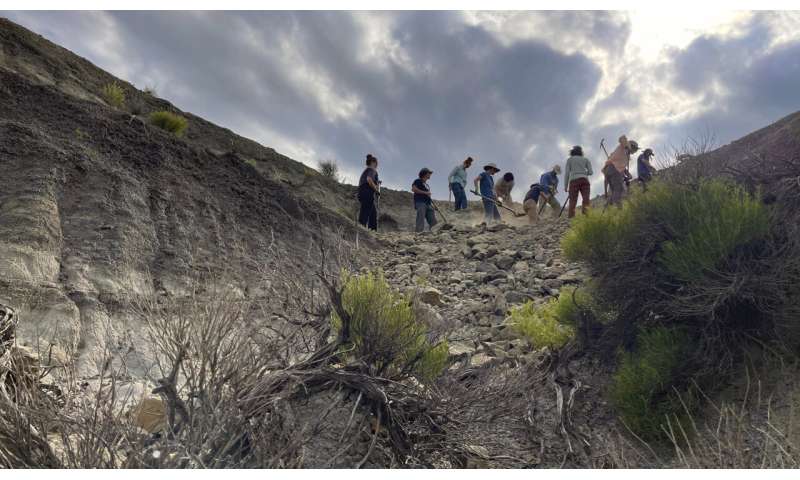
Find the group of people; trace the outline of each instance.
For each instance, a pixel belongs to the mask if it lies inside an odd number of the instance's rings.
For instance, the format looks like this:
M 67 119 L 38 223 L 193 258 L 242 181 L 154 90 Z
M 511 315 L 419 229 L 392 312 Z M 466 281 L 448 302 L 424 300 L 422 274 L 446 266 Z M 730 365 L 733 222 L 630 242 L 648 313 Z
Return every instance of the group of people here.
M 502 220 L 498 207 L 514 206 L 511 195 L 515 180 L 512 172 L 507 172 L 495 182 L 494 176 L 501 171 L 494 162 L 483 165 L 483 171 L 473 180 L 474 188 L 472 192 L 481 198 L 484 212 L 484 222 L 488 225 Z M 632 179 L 629 170 L 631 155 L 638 151 L 638 144 L 624 135 L 619 138 L 619 144 L 609 156 L 602 169 L 607 204 L 621 207 L 622 198 Z M 570 151 L 564 170 L 564 189 L 568 194 L 568 218 L 574 217 L 579 194 L 582 200 L 581 211 L 586 214 L 590 206 L 590 178 L 594 173 L 591 162 L 585 157 L 581 146 L 573 146 Z M 535 224 L 544 206 L 549 205 L 559 216 L 563 210 L 556 197 L 562 170 L 560 165 L 554 165 L 551 169 L 541 175 L 538 182 L 531 185 L 524 198 L 522 206 L 530 224 Z M 360 204 L 359 223 L 370 229 L 377 230 L 377 200 L 380 195 L 380 182 L 377 171 L 378 159 L 369 153 L 366 162 L 366 167 L 359 180 L 358 197 Z M 415 231 L 420 232 L 437 224 L 431 190 L 428 183 L 433 173 L 429 168 L 422 168 L 411 186 L 416 214 Z M 466 191 L 468 178 L 467 171 L 475 161 L 472 157 L 467 157 L 463 162 L 453 168 L 448 177 L 449 190 L 453 195 L 455 212 L 466 211 L 468 206 Z M 648 147 L 637 157 L 638 179 L 644 190 L 655 170 L 651 162 L 653 151 Z

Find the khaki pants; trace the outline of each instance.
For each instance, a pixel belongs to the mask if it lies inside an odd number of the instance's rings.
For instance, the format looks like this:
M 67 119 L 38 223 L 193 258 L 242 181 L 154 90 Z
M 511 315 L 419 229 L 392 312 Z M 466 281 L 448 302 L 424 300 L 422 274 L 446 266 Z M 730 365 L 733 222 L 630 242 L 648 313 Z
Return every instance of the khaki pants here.
M 528 199 L 523 204 L 523 209 L 528 217 L 528 223 L 531 225 L 536 224 L 538 220 L 538 207 L 537 202 L 532 199 Z
M 560 212 L 561 206 L 555 197 L 555 195 L 547 195 L 543 193 L 539 195 L 538 206 L 540 210 L 545 203 L 549 204 L 553 210 L 552 215 L 557 216 Z

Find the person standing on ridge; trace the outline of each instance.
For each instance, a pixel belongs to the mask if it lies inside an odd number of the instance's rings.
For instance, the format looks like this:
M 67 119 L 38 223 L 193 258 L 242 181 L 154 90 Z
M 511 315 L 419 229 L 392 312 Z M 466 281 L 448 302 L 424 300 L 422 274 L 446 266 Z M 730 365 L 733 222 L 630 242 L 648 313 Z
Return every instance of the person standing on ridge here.
M 559 180 L 557 176 L 561 173 L 561 169 L 560 165 L 554 165 L 551 170 L 541 175 L 539 183 L 540 191 L 538 202 L 538 208 L 542 208 L 545 203 L 549 204 L 554 211 L 553 215 L 558 215 L 561 206 L 555 197 L 556 197 Z
M 366 167 L 361 176 L 359 181 L 358 192 L 358 199 L 360 203 L 359 220 L 360 224 L 372 230 L 377 230 L 377 211 L 376 198 L 380 196 L 380 182 L 377 171 L 378 163 L 378 159 L 371 154 L 367 154 L 366 159 Z
M 462 163 L 454 167 L 449 176 L 448 175 L 449 189 L 453 192 L 454 200 L 454 211 L 466 210 L 468 206 L 467 198 L 465 190 L 467 182 L 467 174 L 466 170 L 470 167 L 473 162 L 472 157 L 467 157 Z
M 511 198 L 511 191 L 514 186 L 514 176 L 511 172 L 507 172 L 496 182 L 494 187 L 496 198 L 504 204 L 513 208 L 513 202 Z
M 565 166 L 564 181 L 565 189 L 568 193 L 568 218 L 574 218 L 575 212 L 579 192 L 582 198 L 582 213 L 587 215 L 590 204 L 590 185 L 589 178 L 593 173 L 591 162 L 583 156 L 583 151 L 581 146 L 574 146 L 571 150 Z
M 651 148 L 646 148 L 643 152 L 637 159 L 637 173 L 639 181 L 641 182 L 643 191 L 647 191 L 647 183 L 651 181 L 653 172 L 656 170 L 653 166 L 650 159 L 654 154 Z
M 624 172 L 627 168 L 630 162 L 630 155 L 638 150 L 638 144 L 632 140 L 630 142 L 624 134 L 619 139 L 619 144 L 615 150 L 609 156 L 602 170 L 610 192 L 607 204 L 614 204 L 621 208 L 622 197 L 624 190 Z
M 484 172 L 474 179 L 475 189 L 482 196 L 482 200 L 484 211 L 484 222 L 487 226 L 495 222 L 499 222 L 501 217 L 496 204 L 497 200 L 495 196 L 493 175 L 500 171 L 494 163 L 490 163 L 484 166 Z
M 415 232 L 424 232 L 426 220 L 430 229 L 437 224 L 437 220 L 435 214 L 432 204 L 431 192 L 427 183 L 433 172 L 427 168 L 420 169 L 418 178 L 413 182 L 411 187 L 413 194 L 414 205 L 416 212 L 416 217 Z

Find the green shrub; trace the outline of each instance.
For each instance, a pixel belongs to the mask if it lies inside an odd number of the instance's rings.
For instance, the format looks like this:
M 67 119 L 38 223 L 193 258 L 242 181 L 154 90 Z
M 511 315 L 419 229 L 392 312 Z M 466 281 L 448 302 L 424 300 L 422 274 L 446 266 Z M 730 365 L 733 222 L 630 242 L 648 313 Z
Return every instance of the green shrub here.
M 591 214 L 577 219 L 562 241 L 565 256 L 572 261 L 584 261 L 599 270 L 618 264 L 635 255 L 653 253 L 662 272 L 683 281 L 695 281 L 718 266 L 737 249 L 767 235 L 770 225 L 770 215 L 765 205 L 749 194 L 739 185 L 718 179 L 702 181 L 697 188 L 654 182 L 645 194 L 635 190 L 621 210 L 611 207 L 604 213 L 595 209 Z
M 570 324 L 560 322 L 556 312 L 559 311 L 559 300 L 552 300 L 544 305 L 538 306 L 531 301 L 511 310 L 510 323 L 513 329 L 519 334 L 529 340 L 534 347 L 539 348 L 547 347 L 552 348 L 558 348 L 564 345 L 574 336 L 575 330 Z M 568 311 L 568 307 L 562 306 L 561 311 Z
M 690 351 L 692 343 L 687 335 L 680 330 L 658 327 L 641 332 L 637 338 L 637 348 L 635 352 L 622 352 L 618 371 L 614 374 L 611 389 L 611 400 L 622 420 L 634 433 L 647 440 L 663 438 L 662 426 L 666 421 L 667 415 L 671 420 L 681 418 L 687 413 L 681 400 L 689 407 L 692 403 L 690 394 L 684 392 L 679 396 L 675 386 L 686 382 L 687 355 Z
M 109 105 L 116 108 L 123 108 L 125 103 L 125 94 L 123 89 L 115 82 L 104 85 L 101 91 L 101 95 L 105 102 Z
M 747 194 L 742 187 L 720 182 L 706 182 L 696 191 L 687 192 L 685 197 L 668 206 L 658 205 L 662 219 L 668 212 L 675 216 L 670 223 L 674 231 L 674 240 L 666 240 L 662 245 L 662 249 L 657 258 L 659 263 L 677 279 L 687 282 L 700 280 L 705 273 L 712 271 L 737 249 L 767 235 L 770 227 L 770 218 L 766 207 L 757 199 Z
M 562 247 L 565 257 L 572 261 L 585 261 L 595 264 L 604 264 L 614 262 L 618 259 L 624 243 L 634 234 L 631 220 L 630 209 L 608 208 L 605 213 L 598 209 L 590 209 L 587 215 L 582 215 L 574 219 L 571 227 L 562 239 Z
M 350 318 L 350 329 L 348 341 L 352 348 L 353 356 L 368 366 L 372 374 L 383 375 L 390 373 L 396 375 L 412 374 L 424 381 L 431 381 L 442 372 L 448 359 L 448 347 L 446 342 L 433 343 L 429 338 L 427 325 L 415 316 L 411 301 L 408 297 L 392 290 L 381 273 L 370 272 L 359 276 L 343 275 L 342 306 Z M 334 313 L 333 324 L 337 331 L 342 328 L 342 320 Z
M 168 111 L 158 111 L 150 114 L 149 120 L 151 124 L 174 134 L 177 136 L 181 136 L 187 127 L 189 122 L 183 117 Z

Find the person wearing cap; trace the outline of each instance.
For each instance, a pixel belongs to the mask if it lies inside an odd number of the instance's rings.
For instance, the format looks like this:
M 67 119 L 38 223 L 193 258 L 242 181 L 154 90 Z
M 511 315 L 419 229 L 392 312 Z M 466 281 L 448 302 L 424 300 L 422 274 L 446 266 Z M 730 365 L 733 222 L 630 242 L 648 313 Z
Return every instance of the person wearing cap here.
M 497 201 L 495 196 L 493 175 L 500 171 L 498 167 L 494 163 L 490 163 L 484 166 L 484 171 L 474 180 L 475 188 L 483 198 L 482 200 L 484 211 L 484 222 L 488 225 L 494 222 L 499 222 L 501 218 L 499 211 L 495 202 Z
M 376 197 L 380 196 L 380 182 L 377 171 L 378 163 L 378 159 L 371 154 L 367 154 L 366 159 L 366 167 L 359 180 L 358 193 L 357 197 L 360 203 L 359 220 L 360 224 L 372 230 L 377 230 L 377 212 Z
M 652 180 L 652 175 L 655 170 L 650 160 L 654 154 L 651 148 L 646 148 L 643 152 L 637 159 L 637 170 L 638 178 L 642 185 L 642 189 L 646 192 L 646 183 Z
M 615 150 L 609 156 L 604 166 L 602 171 L 605 177 L 605 181 L 608 187 L 611 191 L 607 203 L 616 205 L 621 208 L 621 202 L 624 189 L 624 171 L 627 169 L 630 162 L 630 155 L 638 150 L 638 144 L 632 140 L 629 141 L 625 135 L 619 136 L 619 144 Z
M 545 203 L 549 204 L 554 211 L 553 215 L 557 215 L 561 207 L 556 197 L 559 180 L 557 176 L 561 173 L 561 169 L 560 165 L 554 165 L 551 170 L 542 174 L 539 181 L 540 193 L 538 200 L 538 208 L 542 208 Z
M 583 156 L 583 151 L 581 146 L 573 146 L 570 152 L 570 157 L 567 159 L 565 167 L 564 180 L 565 189 L 568 193 L 568 218 L 573 218 L 575 214 L 575 210 L 579 192 L 582 198 L 582 213 L 587 214 L 590 203 L 590 185 L 589 178 L 593 173 L 591 162 Z
M 506 172 L 495 184 L 494 188 L 496 197 L 501 203 L 513 208 L 513 202 L 511 198 L 511 191 L 514 186 L 514 175 L 510 172 Z
M 416 212 L 416 217 L 415 232 L 424 232 L 426 220 L 430 229 L 437 224 L 437 220 L 435 214 L 432 204 L 431 192 L 427 182 L 430 178 L 433 172 L 427 168 L 420 169 L 420 171 L 417 179 L 412 184 L 413 199 Z
M 455 205 L 454 206 L 455 211 L 465 210 L 468 206 L 465 190 L 467 182 L 467 174 L 466 169 L 470 167 L 473 162 L 472 157 L 468 157 L 460 164 L 455 166 L 448 177 L 449 188 L 453 193 Z

